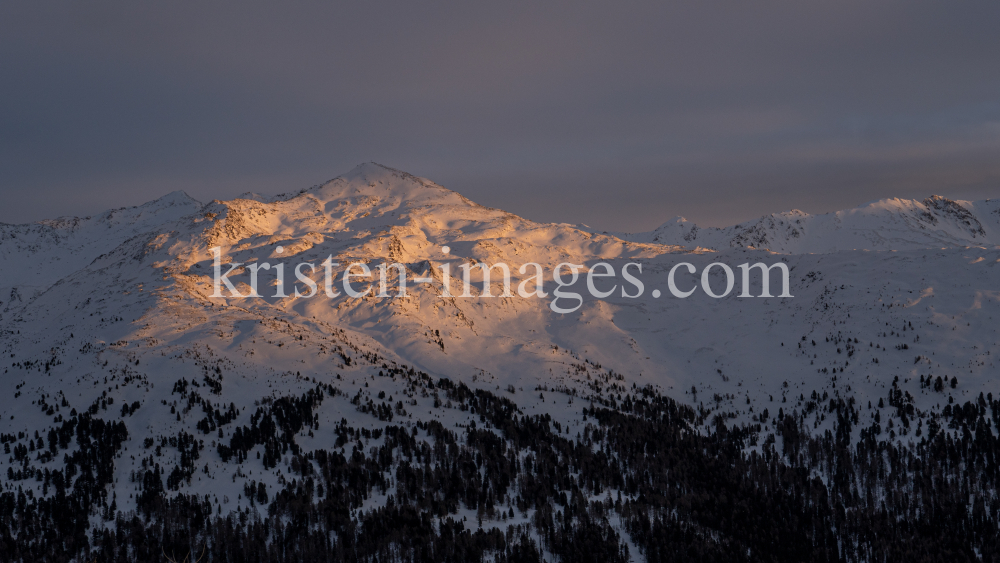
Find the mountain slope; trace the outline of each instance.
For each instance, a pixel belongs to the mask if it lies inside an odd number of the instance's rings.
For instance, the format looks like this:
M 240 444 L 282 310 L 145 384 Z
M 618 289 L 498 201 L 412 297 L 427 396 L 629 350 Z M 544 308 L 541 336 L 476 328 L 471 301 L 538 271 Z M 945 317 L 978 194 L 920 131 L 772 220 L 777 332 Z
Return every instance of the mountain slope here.
M 894 198 L 872 202 L 852 209 L 819 215 L 812 215 L 796 210 L 768 215 L 756 220 L 725 228 L 700 228 L 681 217 L 673 219 L 650 232 L 622 236 L 630 240 L 693 247 L 700 246 L 722 250 L 726 248 L 758 248 L 786 254 L 827 253 L 843 250 L 908 250 L 928 248 L 976 246 L 994 246 L 1000 244 L 1000 199 L 977 201 L 954 201 L 937 195 L 920 201 Z
M 93 217 L 80 218 L 68 217 L 29 224 L 0 224 L 0 259 L 7 266 L 0 271 L 0 304 L 9 310 L 37 292 L 43 290 L 60 279 L 82 268 L 99 256 L 114 249 L 129 238 L 158 230 L 161 226 L 198 211 L 203 205 L 181 191 L 177 191 L 140 206 L 110 210 Z
M 196 547 L 210 540 L 208 532 L 145 530 L 201 511 L 242 520 L 241 535 L 264 519 L 271 527 L 315 510 L 329 538 L 397 537 L 361 530 L 408 506 L 424 535 L 443 541 L 448 525 L 481 535 L 499 529 L 506 547 L 476 535 L 483 553 L 517 547 L 550 559 L 582 557 L 546 531 L 555 510 L 578 514 L 566 530 L 602 540 L 593 548 L 605 560 L 637 560 L 663 538 L 633 514 L 683 515 L 683 546 L 719 550 L 721 561 L 759 549 L 778 557 L 777 546 L 828 547 L 857 539 L 850 526 L 836 517 L 836 503 L 895 486 L 856 469 L 855 490 L 832 488 L 845 480 L 837 455 L 912 456 L 932 438 L 979 452 L 998 433 L 997 368 L 992 351 L 1000 351 L 1000 248 L 961 244 L 996 234 L 994 202 L 888 202 L 827 216 L 801 217 L 800 237 L 784 236 L 794 215 L 782 214 L 760 235 L 797 249 L 874 240 L 891 250 L 777 254 L 740 244 L 688 251 L 708 239 L 668 246 L 655 236 L 633 240 L 525 219 L 477 204 L 432 182 L 375 164 L 365 164 L 323 185 L 291 194 L 198 204 L 178 193 L 137 208 L 55 225 L 8 226 L 0 251 L 11 286 L 32 288 L 0 317 L 4 371 L 0 384 L 0 437 L 10 451 L 0 458 L 0 519 L 7 527 L 35 521 L 3 511 L 24 495 L 38 521 L 91 550 L 92 542 L 53 508 L 70 496 L 93 530 L 137 527 L 171 545 Z M 642 423 L 689 463 L 710 464 L 725 453 L 753 484 L 732 498 L 794 508 L 796 501 L 754 497 L 778 465 L 803 478 L 790 491 L 829 483 L 830 506 L 822 527 L 843 535 L 810 543 L 792 531 L 773 542 L 739 536 L 740 527 L 708 518 L 717 508 L 690 509 L 717 485 L 691 482 L 692 496 L 658 505 L 646 483 L 677 478 L 669 463 L 613 465 L 644 450 L 633 425 Z M 582 264 L 580 280 L 562 290 L 587 294 L 585 269 L 606 261 L 617 275 L 597 281 L 601 289 L 614 289 L 606 299 L 584 298 L 572 313 L 556 313 L 553 273 L 560 263 Z M 793 298 L 740 297 L 739 263 L 786 264 Z M 697 274 L 677 273 L 677 286 L 697 289 L 703 269 L 720 261 L 736 270 L 736 289 L 718 300 L 699 289 L 686 300 L 670 296 L 667 276 L 681 261 L 693 264 Z M 512 295 L 493 277 L 487 298 L 481 273 L 474 277 L 473 297 L 442 297 L 445 282 L 459 295 L 461 265 L 499 262 L 512 268 Z M 249 295 L 252 263 L 285 264 L 282 287 L 273 269 L 258 271 L 259 298 L 212 296 L 216 246 L 235 289 Z M 343 270 L 356 261 L 376 271 L 368 296 L 349 298 L 343 286 Z M 546 273 L 544 298 L 517 296 L 524 264 L 538 263 Z M 378 265 L 403 263 L 411 281 L 402 297 L 393 273 L 379 298 Z M 960 498 L 978 497 L 989 515 L 1000 505 L 991 481 Z M 879 509 L 873 495 L 867 513 L 899 522 L 910 508 Z M 991 473 L 970 461 L 954 479 L 975 481 Z M 248 534 L 239 548 L 273 553 L 277 535 L 256 546 Z M 326 259 L 335 275 L 335 297 L 324 295 Z M 949 491 L 930 488 L 926 502 L 955 502 Z M 627 263 L 643 285 L 642 294 L 620 274 Z M 587 469 L 561 473 L 560 455 Z M 707 278 L 718 292 L 725 282 L 717 266 Z M 301 262 L 318 295 L 293 273 Z M 976 526 L 993 525 L 997 516 L 975 516 Z M 284 546 L 294 554 L 319 539 Z M 714 477 L 729 482 L 736 477 L 716 467 Z M 810 551 L 783 557 L 821 560 Z M 42 282 L 26 285 L 33 267 Z M 796 519 L 814 513 L 806 501 Z M 756 276 L 749 293 L 761 293 Z

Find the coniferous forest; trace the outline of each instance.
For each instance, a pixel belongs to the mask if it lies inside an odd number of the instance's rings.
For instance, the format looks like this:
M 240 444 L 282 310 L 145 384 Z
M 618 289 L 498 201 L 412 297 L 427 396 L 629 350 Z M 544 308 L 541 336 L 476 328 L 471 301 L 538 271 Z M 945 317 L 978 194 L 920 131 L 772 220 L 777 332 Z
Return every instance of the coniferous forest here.
M 299 397 L 284 397 L 265 404 L 214 451 L 186 433 L 157 445 L 181 451 L 181 462 L 168 471 L 151 454 L 131 476 L 140 491 L 136 511 L 121 512 L 106 490 L 127 431 L 124 424 L 99 418 L 97 409 L 74 414 L 45 437 L 2 435 L 5 453 L 23 465 L 4 476 L 12 485 L 27 479 L 44 482 L 45 496 L 9 490 L 0 494 L 0 549 L 5 561 L 138 561 L 285 562 L 316 561 L 415 562 L 487 561 L 652 562 L 814 561 L 818 562 L 947 561 L 1000 561 L 1000 472 L 997 428 L 1000 402 L 991 395 L 945 409 L 941 415 L 917 414 L 895 383 L 875 420 L 920 428 L 914 447 L 891 440 L 879 422 L 858 429 L 859 409 L 853 400 L 814 394 L 801 411 L 759 414 L 755 425 L 727 425 L 724 415 L 682 405 L 647 388 L 605 399 L 578 400 L 586 430 L 575 435 L 547 415 L 526 416 L 510 398 L 417 373 L 412 382 L 479 419 L 465 428 L 447 428 L 435 421 L 406 426 L 391 420 L 401 406 L 359 406 L 382 423 L 381 430 L 355 429 L 342 420 L 330 448 L 305 451 L 295 437 L 317 424 L 314 409 L 339 390 L 323 383 Z M 253 508 L 225 513 L 210 500 L 178 492 L 178 484 L 192 475 L 200 457 L 216 455 L 234 465 L 246 462 L 257 445 L 264 467 L 284 467 L 287 477 L 280 489 L 251 481 L 243 489 Z M 835 432 L 809 433 L 806 416 L 821 412 L 835 420 Z M 30 462 L 44 457 L 63 456 L 65 469 L 38 471 Z M 207 433 L 236 417 L 221 412 L 204 423 Z M 772 424 L 773 433 L 762 433 L 762 424 Z

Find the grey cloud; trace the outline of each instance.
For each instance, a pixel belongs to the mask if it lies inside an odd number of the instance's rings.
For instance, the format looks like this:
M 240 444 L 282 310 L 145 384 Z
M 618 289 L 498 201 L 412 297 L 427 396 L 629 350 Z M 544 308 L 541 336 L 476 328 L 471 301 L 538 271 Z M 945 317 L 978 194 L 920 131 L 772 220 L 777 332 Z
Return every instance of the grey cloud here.
M 112 205 L 135 204 L 179 188 L 203 200 L 247 191 L 280 192 L 313 185 L 370 159 L 431 178 L 476 200 L 540 220 L 583 222 L 609 230 L 641 230 L 679 214 L 707 224 L 724 224 L 791 207 L 817 213 L 885 196 L 922 197 L 934 192 L 963 198 L 1000 195 L 1000 41 L 1000 4 L 949 4 L 918 1 L 809 3 L 795 2 L 713 3 L 706 2 L 294 3 L 175 2 L 171 3 L 6 4 L 0 8 L 0 64 L 6 78 L 0 92 L 0 221 L 33 220 L 56 215 L 93 213 Z

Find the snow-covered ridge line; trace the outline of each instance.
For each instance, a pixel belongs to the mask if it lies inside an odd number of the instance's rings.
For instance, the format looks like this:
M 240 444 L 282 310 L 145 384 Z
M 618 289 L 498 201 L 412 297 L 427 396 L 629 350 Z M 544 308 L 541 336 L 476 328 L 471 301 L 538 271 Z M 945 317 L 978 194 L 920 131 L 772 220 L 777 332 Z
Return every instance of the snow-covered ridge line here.
M 691 416 L 676 435 L 683 440 L 720 439 L 719 424 L 754 428 L 739 449 L 778 464 L 777 452 L 830 487 L 836 484 L 806 441 L 867 448 L 881 459 L 885 447 L 910 452 L 934 434 L 953 445 L 976 436 L 982 451 L 997 451 L 985 438 L 996 435 L 996 352 L 1000 353 L 1000 248 L 965 241 L 991 238 L 997 231 L 989 206 L 944 200 L 878 203 L 839 215 L 780 214 L 769 219 L 799 222 L 800 240 L 867 226 L 900 252 L 841 251 L 782 255 L 727 243 L 715 251 L 691 250 L 707 240 L 672 247 L 661 240 L 628 240 L 572 225 L 539 223 L 480 205 L 424 179 L 369 163 L 339 178 L 297 193 L 199 204 L 176 196 L 176 204 L 142 206 L 62 226 L 14 226 L 0 242 L 0 270 L 10 291 L 0 286 L 0 397 L 0 445 L 11 446 L 0 458 L 0 494 L 41 505 L 80 482 L 79 498 L 94 499 L 73 516 L 101 532 L 155 499 L 193 498 L 219 518 L 285 509 L 326 461 L 383 459 L 376 473 L 388 479 L 357 503 L 336 508 L 343 521 L 383 521 L 380 511 L 419 497 L 396 474 L 404 440 L 420 442 L 442 429 L 495 443 L 483 393 L 509 399 L 525 417 L 544 417 L 558 440 L 604 444 L 573 451 L 604 456 L 610 465 L 601 473 L 618 479 L 631 450 L 644 460 L 646 446 L 612 450 L 604 430 L 594 438 L 600 404 L 632 413 L 656 397 L 669 398 Z M 462 264 L 538 264 L 549 273 L 559 264 L 639 263 L 645 293 L 622 295 L 622 280 L 599 279 L 618 290 L 564 315 L 550 310 L 548 299 L 452 298 L 443 295 L 445 263 Z M 263 289 L 264 298 L 212 297 L 215 246 L 232 262 L 342 263 L 403 264 L 407 277 L 435 275 L 398 298 L 304 298 Z M 682 262 L 704 271 L 712 263 L 779 262 L 788 265 L 791 298 L 669 297 L 669 271 Z M 569 470 L 566 499 L 527 506 L 525 496 L 485 486 L 470 449 L 468 469 L 482 495 L 484 524 L 523 525 L 550 506 L 564 515 L 576 497 L 582 510 L 597 501 L 594 481 Z M 261 434 L 263 410 L 296 414 L 296 424 Z M 601 483 L 601 513 L 617 514 L 622 482 Z M 478 527 L 478 501 L 440 513 Z M 82 477 L 81 464 L 65 458 L 99 457 L 100 481 Z M 954 463 L 957 483 L 999 473 Z M 323 495 L 306 494 L 307 504 L 325 503 L 340 482 L 323 481 Z M 459 456 L 413 459 L 413 466 L 459 460 Z M 633 490 L 622 492 L 622 507 L 641 502 Z M 930 523 L 928 530 L 972 529 L 963 525 Z M 237 287 L 250 281 L 246 270 L 229 276 Z M 996 502 L 995 485 L 980 490 L 987 503 Z M 400 449 L 380 455 L 390 433 Z M 706 450 L 695 442 L 689 452 L 702 460 Z M 690 518 L 709 538 L 722 535 Z M 535 473 L 550 473 L 533 454 Z M 645 431 L 647 436 L 668 436 L 661 428 Z M 882 485 L 872 480 L 876 507 Z M 322 283 L 322 266 L 310 278 Z
M 975 201 L 956 201 L 935 195 L 920 201 L 895 198 L 873 201 L 851 209 L 817 215 L 795 210 L 767 215 L 755 220 L 723 228 L 701 228 L 682 217 L 675 217 L 650 232 L 617 235 L 623 238 L 639 242 L 679 245 L 689 247 L 701 246 L 722 250 L 730 248 L 764 249 L 784 254 L 828 253 L 846 250 L 910 250 L 926 248 L 992 246 L 1000 244 L 1000 198 Z
M 17 288 L 22 295 L 41 292 L 59 280 L 85 267 L 100 256 L 110 252 L 134 236 L 163 230 L 164 226 L 199 211 L 204 205 L 182 191 L 175 191 L 157 199 L 138 206 L 112 209 L 90 217 L 66 217 L 23 224 L 0 224 L 0 261 L 4 266 L 0 271 L 0 303 L 7 301 L 7 297 Z

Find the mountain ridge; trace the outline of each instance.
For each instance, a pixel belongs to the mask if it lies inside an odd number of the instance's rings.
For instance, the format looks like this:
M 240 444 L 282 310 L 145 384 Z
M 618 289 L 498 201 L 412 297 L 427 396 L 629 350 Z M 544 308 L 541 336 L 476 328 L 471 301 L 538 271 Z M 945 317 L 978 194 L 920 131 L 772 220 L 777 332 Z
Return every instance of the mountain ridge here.
M 630 240 L 687 246 L 696 245 L 719 249 L 728 248 L 761 248 L 785 254 L 826 253 L 844 250 L 908 250 L 946 246 L 976 246 L 1000 244 L 1000 200 L 957 201 L 934 195 L 919 201 L 890 198 L 869 202 L 853 208 L 817 215 L 813 215 L 797 210 L 769 214 L 753 220 L 722 228 L 701 228 L 681 217 L 675 217 L 649 232 L 619 235 Z
M 798 254 L 731 245 L 706 250 L 707 234 L 679 244 L 625 239 L 564 224 L 540 223 L 481 206 L 435 183 L 369 163 L 314 188 L 271 198 L 194 202 L 176 194 L 160 204 L 83 221 L 66 237 L 44 225 L 4 231 L 0 252 L 7 290 L 0 286 L 0 355 L 9 361 L 0 380 L 0 435 L 13 450 L 0 458 L 1 524 L 18 491 L 29 491 L 35 503 L 53 502 L 70 483 L 91 530 L 108 530 L 143 517 L 166 518 L 170 502 L 196 502 L 223 519 L 268 507 L 265 519 L 302 493 L 304 507 L 322 497 L 300 491 L 323 474 L 319 458 L 379 469 L 390 484 L 369 487 L 337 516 L 370 523 L 408 498 L 408 462 L 392 440 L 453 440 L 444 431 L 464 433 L 463 446 L 543 425 L 586 459 L 599 417 L 633 417 L 653 403 L 677 435 L 716 441 L 749 464 L 781 459 L 812 484 L 844 482 L 797 451 L 825 451 L 835 435 L 840 453 L 872 447 L 917 454 L 931 436 L 957 444 L 1000 434 L 987 416 L 997 384 L 1000 343 L 1000 247 L 931 245 L 948 233 L 993 233 L 981 214 L 991 209 L 930 198 L 924 202 L 891 201 L 855 215 L 896 218 L 891 241 L 919 245 L 892 251 L 848 250 Z M 552 504 L 527 505 L 522 492 L 498 493 L 490 501 L 505 511 L 486 509 L 490 492 L 435 516 L 436 527 L 452 517 L 483 533 L 509 520 L 541 545 L 545 510 L 572 505 L 551 490 Z M 443 291 L 446 264 L 455 291 L 461 265 L 509 263 L 513 289 L 526 278 L 519 266 L 537 262 L 545 273 L 543 297 L 503 296 L 503 283 L 491 278 L 492 297 L 447 297 Z M 720 267 L 759 263 L 787 266 L 791 297 L 742 297 L 738 289 L 716 299 L 698 289 L 703 278 L 718 288 L 726 282 Z M 584 293 L 588 272 L 601 262 L 617 274 L 630 265 L 645 291 L 619 277 L 598 280 L 607 298 L 584 298 L 570 314 L 556 313 L 553 271 L 562 263 L 581 264 L 580 280 L 560 289 Z M 370 292 L 356 299 L 343 293 L 343 272 L 352 261 L 377 269 L 397 261 L 412 281 L 404 297 L 390 275 L 387 297 L 377 297 L 377 272 Z M 249 263 L 285 264 L 285 283 L 280 289 L 273 270 L 261 272 L 260 297 L 213 296 L 214 248 L 226 264 L 239 263 L 228 277 L 242 295 L 249 294 Z M 598 485 L 582 483 L 565 494 L 617 511 L 608 486 L 627 504 L 650 502 L 625 483 Z M 78 477 L 59 490 L 43 476 L 76 472 L 84 455 L 100 470 L 100 479 Z M 527 457 L 544 464 L 543 454 L 502 442 L 518 452 L 519 488 L 532 486 Z M 603 533 L 614 531 L 635 555 L 642 529 L 608 525 Z M 114 434 L 93 441 L 71 427 L 93 419 Z M 339 264 L 332 270 L 339 295 L 326 296 L 322 263 L 328 259 Z M 444 458 L 435 463 L 469 467 L 479 492 L 483 477 L 475 461 Z M 292 272 L 302 262 L 317 288 L 315 296 Z M 835 215 L 802 228 L 804 239 L 831 225 Z M 687 299 L 671 296 L 670 274 L 679 286 L 699 290 Z M 961 438 L 956 416 L 981 420 Z M 642 470 L 616 468 L 610 474 L 641 481 Z M 687 275 L 683 262 L 708 275 Z M 753 278 L 750 294 L 760 294 L 760 279 Z M 474 295 L 487 287 L 478 275 Z

